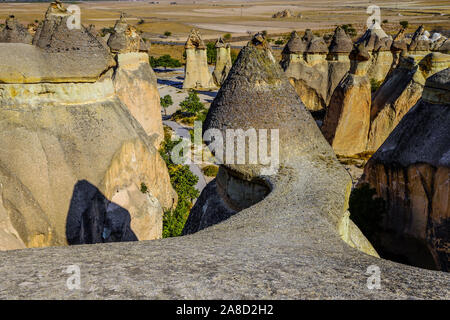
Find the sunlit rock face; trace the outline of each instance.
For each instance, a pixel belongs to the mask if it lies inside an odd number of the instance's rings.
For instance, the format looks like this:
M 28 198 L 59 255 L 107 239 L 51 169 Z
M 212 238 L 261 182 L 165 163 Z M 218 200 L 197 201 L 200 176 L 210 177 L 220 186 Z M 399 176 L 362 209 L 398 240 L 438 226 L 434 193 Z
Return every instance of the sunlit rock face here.
M 314 111 L 322 110 L 326 107 L 327 103 L 328 75 L 328 65 L 326 59 L 328 51 L 326 44 L 322 38 L 312 35 L 311 31 L 307 30 L 304 36 L 301 39 L 296 32 L 293 32 L 290 39 L 284 49 L 282 54 L 283 58 L 281 64 L 289 80 L 299 96 L 309 110 Z
M 0 42 L 11 43 L 22 43 L 31 44 L 32 40 L 32 35 L 28 31 L 28 29 L 18 22 L 14 15 L 12 15 L 5 19 L 5 24 L 4 28 L 0 32 Z
M 352 65 L 350 71 L 347 75 L 339 84 L 334 92 L 321 129 L 326 139 L 331 145 L 338 156 L 349 157 L 357 157 L 365 151 L 367 143 L 367 135 L 369 130 L 370 122 L 371 92 L 370 83 L 367 74 L 367 69 L 370 63 L 370 56 L 364 46 L 360 44 L 359 46 L 354 48 L 350 55 Z
M 217 51 L 215 68 L 213 72 L 213 79 L 216 85 L 219 86 L 224 82 L 232 66 L 231 53 L 231 49 L 230 45 L 225 43 L 222 37 L 219 37 L 215 45 L 216 51 Z
M 197 30 L 193 29 L 189 35 L 185 45 L 186 55 L 185 77 L 183 84 L 183 89 L 212 89 L 216 87 L 213 80 L 211 73 L 209 72 L 207 60 L 206 48 L 200 34 Z
M 8 239 L 0 243 L 0 249 L 62 245 L 86 241 L 103 242 L 136 239 L 153 239 L 161 237 L 163 209 L 173 207 L 176 202 L 176 195 L 171 186 L 166 166 L 155 147 L 157 134 L 149 135 L 130 112 L 116 90 L 124 87 L 124 82 L 117 77 L 113 79 L 115 61 L 108 48 L 84 27 L 78 30 L 69 30 L 66 25 L 67 13 L 61 3 L 57 2 L 50 5 L 43 23 L 35 37 L 36 46 L 10 43 L 0 44 L 0 80 L 0 132 L 0 184 L 1 188 L 0 225 L 0 239 Z M 154 81 L 146 78 L 148 74 L 137 72 L 119 57 L 119 65 L 128 71 L 127 77 L 135 77 L 135 83 Z M 142 183 L 146 185 L 150 192 L 144 193 L 140 191 Z M 84 181 L 82 189 L 77 188 L 80 181 Z M 138 66 L 145 65 L 140 59 Z M 143 96 L 135 101 L 144 101 Z M 134 237 L 128 232 L 131 227 Z M 85 224 L 91 227 L 82 229 Z M 7 61 L 8 67 L 2 68 Z M 135 90 L 136 95 L 143 94 Z M 160 121 L 160 110 L 157 114 Z
M 375 152 L 382 144 L 404 116 L 416 103 L 422 95 L 423 90 L 427 78 L 440 71 L 450 66 L 450 55 L 435 52 L 427 55 L 418 63 L 410 56 L 404 56 L 400 58 L 399 66 L 393 70 L 373 96 L 371 115 L 371 125 L 369 133 L 367 149 L 369 153 Z
M 204 123 L 204 130 L 217 130 L 225 137 L 232 130 L 242 129 L 244 133 L 254 128 L 258 135 L 257 139 L 261 139 L 260 130 L 266 130 L 267 136 L 271 140 L 272 130 L 278 130 L 278 139 L 276 145 L 270 144 L 268 149 L 272 153 L 278 152 L 276 171 L 268 171 L 270 164 L 260 162 L 250 163 L 251 146 L 248 142 L 244 147 L 248 156 L 243 164 L 230 163 L 228 152 L 235 149 L 235 144 L 225 140 L 223 163 L 220 167 L 217 178 L 207 186 L 191 211 L 183 234 L 193 233 L 234 215 L 248 208 L 270 205 L 275 193 L 285 192 L 295 198 L 298 192 L 303 193 L 306 186 L 305 182 L 312 173 L 320 188 L 326 188 L 320 194 L 327 193 L 334 209 L 322 211 L 319 201 L 306 201 L 295 210 L 302 211 L 304 206 L 310 212 L 321 212 L 317 218 L 324 219 L 333 225 L 335 234 L 350 245 L 372 255 L 378 256 L 371 245 L 349 218 L 346 210 L 351 181 L 348 175 L 338 162 L 333 151 L 323 137 L 312 117 L 303 104 L 281 68 L 276 62 L 269 46 L 262 34 L 257 34 L 241 51 L 227 78 L 213 102 Z M 283 209 L 274 207 L 268 208 L 263 212 L 276 212 L 283 219 Z M 289 176 L 291 181 L 285 185 L 279 181 Z M 305 218 L 305 224 L 312 222 Z M 294 182 L 297 178 L 304 182 Z M 215 156 L 219 157 L 216 149 Z M 332 194 L 327 192 L 332 189 Z
M 367 68 L 367 76 L 370 81 L 382 82 L 385 78 L 392 66 L 394 58 L 390 50 L 392 42 L 392 37 L 386 34 L 381 27 L 374 26 L 373 28 L 369 28 L 356 42 L 357 45 L 362 44 L 369 53 L 370 55 L 370 59 Z
M 428 78 L 420 100 L 407 113 L 367 164 L 364 171 L 363 182 L 368 182 L 386 202 L 386 215 L 383 219 L 383 230 L 381 235 L 383 251 L 398 261 L 426 268 L 449 271 L 449 258 L 450 194 L 449 180 L 450 172 L 450 141 L 449 136 L 450 116 L 450 69 L 448 68 Z

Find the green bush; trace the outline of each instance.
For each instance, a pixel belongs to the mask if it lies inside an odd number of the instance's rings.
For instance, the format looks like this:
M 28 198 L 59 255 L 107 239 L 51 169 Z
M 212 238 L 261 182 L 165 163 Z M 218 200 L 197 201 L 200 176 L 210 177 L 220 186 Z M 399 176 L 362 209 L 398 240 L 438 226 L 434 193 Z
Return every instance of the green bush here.
M 173 33 L 169 31 L 165 31 L 164 34 L 166 37 L 170 37 L 172 34 Z
M 377 232 L 380 230 L 382 221 L 385 215 L 385 202 L 382 198 L 376 197 L 376 190 L 372 188 L 366 183 L 358 188 L 355 188 L 350 195 L 349 203 L 350 219 L 354 222 L 373 245 L 376 246 L 377 241 L 376 238 Z
M 172 162 L 170 156 L 173 149 L 181 140 L 181 139 L 172 142 L 170 132 L 165 127 L 164 132 L 164 140 L 159 151 L 161 156 L 167 165 L 171 183 L 178 196 L 178 202 L 176 208 L 165 212 L 163 218 L 163 238 L 180 236 L 192 206 L 192 201 L 199 196 L 199 191 L 195 187 L 199 178 L 192 173 L 187 165 L 177 165 Z
M 226 33 L 223 37 L 224 40 L 229 41 L 231 40 L 232 36 L 230 33 Z
M 190 90 L 188 96 L 180 103 L 181 111 L 184 112 L 194 115 L 196 115 L 203 110 L 204 110 L 204 106 L 202 102 L 201 102 L 197 92 L 194 90 Z
M 160 103 L 163 108 L 164 108 L 165 114 L 166 116 L 167 114 L 167 108 L 172 105 L 173 105 L 173 101 L 171 96 L 169 95 L 165 95 L 164 97 L 160 97 Z
M 283 45 L 284 43 L 285 42 L 281 39 L 276 39 L 278 40 L 275 40 L 274 44 L 277 45 Z
M 356 29 L 351 25 L 353 24 L 345 24 L 340 27 L 347 33 L 345 34 L 349 35 L 351 37 L 355 37 L 357 34 Z
M 164 67 L 164 69 L 169 68 L 174 68 L 181 67 L 182 65 L 180 61 L 171 57 L 170 55 L 164 55 L 158 58 L 150 57 L 150 64 L 153 68 L 160 67 Z
M 143 193 L 147 193 L 148 189 L 148 188 L 145 183 L 142 182 L 140 187 L 140 191 Z
M 217 51 L 215 47 L 215 43 L 211 42 L 208 42 L 207 45 L 207 60 L 209 64 L 213 64 L 216 62 L 217 56 Z
M 371 78 L 370 81 L 371 89 L 372 93 L 377 91 L 381 85 L 382 83 L 382 81 L 376 81 L 375 79 Z
M 405 20 L 401 21 L 398 23 L 405 29 L 407 29 L 409 25 L 409 22 Z
M 209 165 L 205 167 L 202 170 L 204 174 L 205 175 L 209 177 L 215 177 L 217 175 L 218 171 L 218 167 L 213 165 Z

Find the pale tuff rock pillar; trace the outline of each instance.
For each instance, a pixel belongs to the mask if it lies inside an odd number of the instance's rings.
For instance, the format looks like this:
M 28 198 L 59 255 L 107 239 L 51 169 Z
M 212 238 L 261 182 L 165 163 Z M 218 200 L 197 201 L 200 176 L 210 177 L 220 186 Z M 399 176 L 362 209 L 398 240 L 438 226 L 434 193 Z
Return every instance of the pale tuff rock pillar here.
M 387 35 L 381 28 L 374 27 L 367 30 L 356 42 L 357 45 L 362 44 L 370 55 L 369 64 L 367 68 L 367 75 L 370 80 L 381 82 L 383 81 L 391 68 L 393 61 L 393 56 L 390 50 L 392 42 L 392 37 Z
M 115 92 L 123 104 L 128 108 L 131 113 L 140 123 L 147 134 L 153 138 L 154 146 L 158 149 L 164 135 L 161 114 L 160 97 L 157 88 L 157 81 L 156 76 L 149 64 L 149 58 L 147 53 L 148 47 L 144 45 L 142 40 L 133 27 L 128 25 L 122 14 L 120 18 L 115 25 L 114 32 L 109 39 L 108 44 L 111 48 L 111 51 L 117 53 L 116 58 L 118 66 L 115 70 L 113 77 Z
M 387 254 L 403 263 L 407 263 L 426 268 L 450 271 L 449 256 L 450 241 L 449 237 L 450 217 L 450 187 L 449 183 L 450 169 L 450 146 L 449 141 L 450 113 L 450 67 L 428 78 L 421 99 L 408 112 L 366 165 L 362 179 L 375 189 L 378 196 L 385 200 L 386 212 L 382 220 L 382 229 L 378 236 L 381 249 Z
M 213 72 L 213 78 L 216 85 L 219 86 L 224 82 L 232 66 L 231 55 L 231 49 L 230 45 L 225 43 L 222 37 L 220 36 L 215 45 L 217 52 L 216 63 L 215 68 Z
M 367 138 L 370 122 L 371 92 L 370 84 L 367 75 L 367 69 L 370 57 L 362 44 L 361 44 L 350 53 L 351 67 L 349 74 L 340 83 L 334 92 L 329 105 L 323 125 L 321 129 L 325 137 L 332 146 L 338 156 L 349 157 L 357 157 L 366 150 Z
M 185 45 L 186 55 L 185 78 L 183 84 L 183 89 L 212 89 L 216 87 L 208 68 L 206 51 L 206 47 L 198 31 L 193 29 L 190 34 Z
M 308 29 L 302 39 L 294 31 L 290 38 L 282 53 L 283 58 L 280 63 L 291 83 L 307 108 L 312 111 L 316 111 L 324 109 L 327 104 L 328 76 L 328 68 L 326 58 L 328 50 L 326 44 L 322 38 L 313 36 Z
M 350 68 L 350 62 L 349 55 L 353 48 L 353 44 L 350 37 L 348 36 L 342 28 L 338 27 L 335 30 L 329 49 L 329 52 L 327 57 L 328 65 L 328 77 L 327 100 L 327 104 L 328 106 L 334 91 L 340 82 L 349 70 Z
M 421 96 L 427 78 L 444 69 L 450 67 L 450 55 L 435 52 L 427 55 L 418 63 L 410 56 L 404 56 L 400 58 L 399 66 L 387 77 L 382 85 L 375 94 L 372 101 L 371 120 L 371 127 L 369 133 L 368 148 L 368 152 L 372 153 L 377 150 L 408 111 L 414 106 Z

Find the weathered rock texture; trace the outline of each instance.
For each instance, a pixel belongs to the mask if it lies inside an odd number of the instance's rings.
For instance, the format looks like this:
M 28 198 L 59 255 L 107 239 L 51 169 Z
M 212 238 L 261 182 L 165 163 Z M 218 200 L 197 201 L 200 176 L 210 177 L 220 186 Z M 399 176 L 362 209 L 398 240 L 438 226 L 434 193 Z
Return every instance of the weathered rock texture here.
M 277 121 L 288 124 L 279 129 L 283 163 L 278 174 L 264 178 L 271 191 L 263 200 L 220 223 L 189 236 L 146 242 L 133 242 L 0 252 L 0 260 L 9 262 L 0 265 L 0 298 L 32 298 L 163 299 L 187 298 L 196 299 L 426 299 L 449 299 L 450 274 L 420 269 L 369 256 L 349 246 L 341 240 L 337 225 L 343 236 L 357 242 L 365 238 L 359 235 L 345 213 L 347 198 L 351 184 L 348 176 L 336 160 L 332 152 L 281 71 L 266 49 L 251 45 L 243 49 L 224 86 L 215 111 L 210 113 L 210 121 L 219 124 L 228 119 L 233 127 L 248 123 L 248 126 L 277 125 Z M 69 290 L 66 285 L 69 274 L 62 272 L 73 263 L 80 267 L 82 277 L 80 290 Z M 372 265 L 379 266 L 381 273 L 381 289 L 372 290 L 367 289 L 368 268 Z M 224 113 L 232 112 L 229 117 L 218 116 L 219 107 L 225 107 Z M 233 75 L 235 69 L 244 72 L 244 76 Z M 242 98 L 248 95 L 252 98 L 243 103 Z M 231 88 L 231 83 L 237 83 L 236 90 Z M 263 112 L 259 112 L 257 106 L 262 106 Z
M 193 29 L 190 34 L 185 45 L 186 55 L 185 76 L 183 84 L 183 89 L 209 89 L 216 88 L 211 74 L 208 67 L 206 51 L 206 47 L 198 31 Z
M 449 271 L 450 241 L 450 190 L 449 186 L 450 166 L 450 141 L 449 137 L 450 117 L 450 69 L 448 68 L 428 78 L 421 98 L 417 103 L 403 118 L 391 134 L 366 165 L 363 181 L 368 182 L 386 202 L 386 215 L 383 220 L 383 231 L 381 235 L 383 249 L 401 261 L 422 267 Z
M 369 29 L 356 41 L 356 45 L 363 44 L 365 48 L 370 54 L 370 59 L 367 68 L 367 76 L 371 81 L 382 82 L 390 70 L 394 61 L 393 53 L 390 50 L 392 43 L 392 37 L 387 35 L 382 29 L 375 27 Z
M 371 91 L 370 83 L 367 74 L 367 69 L 370 62 L 370 56 L 364 46 L 360 44 L 351 52 L 350 57 L 352 65 L 350 71 L 347 75 L 339 84 L 334 92 L 321 129 L 326 139 L 331 145 L 338 156 L 349 157 L 354 157 L 366 151 L 367 139 L 370 123 Z
M 83 27 L 79 30 L 69 30 L 63 21 L 66 17 L 60 4 L 53 3 L 47 12 L 45 20 L 35 41 L 44 48 L 23 44 L 1 44 L 0 54 L 9 62 L 8 68 L 0 68 L 1 83 L 0 88 L 0 174 L 1 196 L 0 221 L 4 227 L 0 235 L 8 234 L 8 241 L 0 244 L 0 249 L 6 249 L 67 244 L 66 232 L 74 228 L 67 216 L 79 216 L 83 212 L 90 212 L 105 224 L 115 236 L 109 237 L 107 230 L 104 240 L 120 239 L 113 229 L 126 230 L 126 218 L 118 223 L 107 214 L 123 216 L 123 210 L 128 211 L 131 229 L 139 239 L 152 239 L 161 237 L 163 208 L 171 208 L 176 200 L 176 195 L 170 184 L 168 173 L 164 162 L 155 148 L 156 135 L 149 136 L 130 112 L 115 89 L 126 88 L 127 72 L 134 72 L 135 82 L 152 82 L 145 73 L 136 72 L 119 58 L 120 72 L 126 73 L 112 79 L 113 70 L 108 67 L 108 62 L 113 59 L 107 49 Z M 87 180 L 103 197 L 95 196 L 88 205 L 82 201 L 76 201 L 79 194 L 74 189 L 78 181 Z M 42 69 L 32 68 L 29 73 L 34 75 L 33 81 L 16 75 L 25 74 L 35 59 L 52 63 Z M 73 49 L 68 50 L 67 38 L 77 41 Z M 144 194 L 139 190 L 143 182 L 151 192 Z M 21 60 L 24 52 L 29 53 L 28 60 Z M 108 205 L 111 201 L 116 204 L 112 207 Z M 86 64 L 92 58 L 93 64 Z M 64 65 L 67 58 L 69 67 Z M 18 238 L 14 245 L 13 237 Z
M 328 73 L 328 65 L 326 60 L 328 49 L 323 38 L 310 35 L 307 31 L 302 39 L 293 31 L 290 39 L 287 44 L 282 53 L 283 57 L 281 64 L 288 78 L 307 108 L 312 111 L 316 111 L 324 109 L 327 105 Z
M 371 113 L 371 125 L 369 134 L 367 150 L 371 153 L 375 152 L 381 145 L 404 116 L 416 103 L 420 98 L 427 78 L 436 73 L 450 66 L 450 55 L 435 52 L 427 55 L 417 64 L 412 56 L 405 56 L 400 59 L 399 65 L 385 80 L 382 85 L 376 92 L 373 98 Z
M 149 48 L 149 43 L 146 43 L 139 35 L 135 27 L 128 24 L 123 13 L 122 13 L 120 17 L 116 22 L 113 31 L 108 38 L 107 43 L 111 50 L 111 52 L 118 53 L 141 52 L 148 52 Z
M 15 43 L 24 43 L 31 44 L 32 40 L 32 36 L 24 26 L 18 22 L 14 15 L 10 15 L 5 21 L 5 26 L 0 32 L 0 42 Z
M 229 44 L 225 43 L 221 36 L 216 42 L 215 47 L 217 51 L 215 68 L 213 72 L 213 79 L 216 85 L 219 86 L 224 82 L 232 66 L 231 53 L 231 48 Z

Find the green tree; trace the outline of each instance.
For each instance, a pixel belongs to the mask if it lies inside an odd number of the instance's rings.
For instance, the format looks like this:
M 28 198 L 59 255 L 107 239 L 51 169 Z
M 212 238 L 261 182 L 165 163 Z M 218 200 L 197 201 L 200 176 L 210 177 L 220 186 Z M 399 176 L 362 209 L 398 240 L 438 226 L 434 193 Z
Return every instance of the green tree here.
M 167 117 L 167 108 L 172 105 L 173 105 L 173 101 L 171 96 L 169 95 L 165 95 L 165 96 L 160 98 L 160 103 L 163 108 L 164 108 L 165 114 Z
M 181 111 L 196 115 L 204 109 L 204 106 L 202 102 L 201 102 L 197 92 L 194 90 L 190 90 L 188 96 L 180 103 Z
M 407 29 L 409 25 L 409 22 L 405 20 L 401 21 L 398 23 L 405 29 Z
M 170 55 L 164 55 L 158 58 L 150 57 L 150 64 L 153 68 L 160 67 L 164 67 L 164 69 L 181 67 L 182 65 L 180 61 L 171 57 Z
M 224 40 L 229 41 L 231 40 L 232 36 L 230 33 L 227 33 L 223 36 Z
M 165 31 L 164 34 L 166 37 L 169 37 L 173 34 L 169 31 Z
M 213 64 L 216 62 L 217 56 L 217 51 L 215 47 L 215 43 L 211 42 L 208 42 L 207 45 L 207 60 L 209 64 Z

